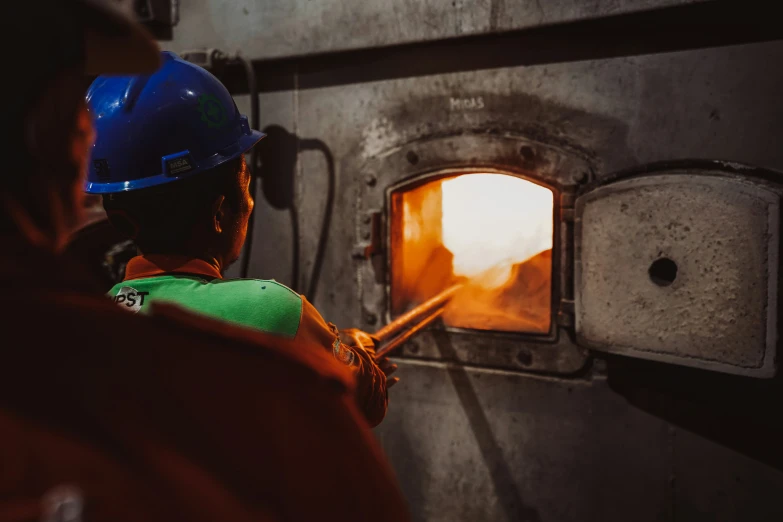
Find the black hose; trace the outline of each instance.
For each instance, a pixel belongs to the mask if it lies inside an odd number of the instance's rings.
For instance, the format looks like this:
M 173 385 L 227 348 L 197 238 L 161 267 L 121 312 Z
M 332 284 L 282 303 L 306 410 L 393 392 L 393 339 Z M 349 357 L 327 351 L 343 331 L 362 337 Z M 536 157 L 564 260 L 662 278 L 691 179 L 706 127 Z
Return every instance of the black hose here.
M 254 130 L 259 130 L 259 118 L 260 120 L 258 92 L 255 73 L 252 62 L 237 54 L 235 59 L 243 65 L 245 69 L 251 108 L 250 115 L 250 127 Z M 252 249 L 255 214 L 255 207 L 249 218 L 247 233 L 241 264 L 241 277 L 247 279 Z M 256 199 L 257 183 L 256 171 L 258 158 L 258 146 L 255 146 L 251 151 L 250 157 L 249 170 L 251 178 L 249 189 L 250 194 Z
M 334 159 L 330 150 L 323 141 L 316 139 L 305 139 L 301 141 L 301 150 L 316 150 L 323 153 L 327 163 L 327 189 L 324 213 L 322 224 L 311 274 L 307 287 L 306 297 L 312 302 L 314 302 L 325 258 L 326 250 L 334 208 L 336 187 L 336 176 Z
M 298 209 L 294 203 L 289 208 L 290 219 L 292 228 L 292 262 L 291 287 L 295 292 L 299 293 L 300 263 L 300 235 Z

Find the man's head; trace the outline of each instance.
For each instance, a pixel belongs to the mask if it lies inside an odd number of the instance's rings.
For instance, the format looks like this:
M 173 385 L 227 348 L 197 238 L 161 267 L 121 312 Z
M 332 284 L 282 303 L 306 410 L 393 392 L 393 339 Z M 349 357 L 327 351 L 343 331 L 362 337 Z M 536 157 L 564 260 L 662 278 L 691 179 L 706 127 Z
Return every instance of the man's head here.
M 264 137 L 263 133 L 250 129 L 247 118 L 240 114 L 227 88 L 207 70 L 181 59 L 173 53 L 163 52 L 162 66 L 155 74 L 140 76 L 103 76 L 96 79 L 88 91 L 87 100 L 95 119 L 98 136 L 92 148 L 86 189 L 88 193 L 102 195 L 112 223 L 122 232 L 135 240 L 143 254 L 175 254 L 215 261 L 219 268 L 224 268 L 238 257 L 245 238 L 248 220 L 253 203 L 248 191 L 249 175 L 243 156 Z
M 175 182 L 139 190 L 107 195 L 103 196 L 103 204 L 111 222 L 120 232 L 132 239 L 144 254 L 180 255 L 202 259 L 215 264 L 222 269 L 238 259 L 246 236 L 249 219 L 254 203 L 249 191 L 250 177 L 243 155 L 208 171 Z
M 3 92 L 6 105 L 2 121 L 3 133 L 2 152 L 7 161 L 0 186 L 0 235 L 15 237 L 37 246 L 56 251 L 62 248 L 70 230 L 80 216 L 83 196 L 79 189 L 84 178 L 94 133 L 84 100 L 84 93 L 89 75 L 112 72 L 137 73 L 153 71 L 159 63 L 156 44 L 144 31 L 129 20 L 127 16 L 99 0 L 43 0 L 39 2 L 14 2 L 5 15 L 23 26 L 18 30 L 1 34 L 4 48 L 18 47 L 18 42 L 5 40 L 21 33 L 37 35 L 24 45 L 23 52 L 9 53 L 6 68 L 14 73 L 14 79 L 4 83 Z

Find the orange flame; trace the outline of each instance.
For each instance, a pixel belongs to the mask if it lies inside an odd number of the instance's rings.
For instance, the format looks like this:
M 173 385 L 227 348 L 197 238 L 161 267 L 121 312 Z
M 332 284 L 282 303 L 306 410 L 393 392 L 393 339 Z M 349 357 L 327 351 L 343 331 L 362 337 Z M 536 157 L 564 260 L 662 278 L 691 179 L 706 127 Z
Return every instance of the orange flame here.
M 550 320 L 553 224 L 553 195 L 551 190 L 518 177 L 500 174 L 479 173 L 461 175 L 428 183 L 408 191 L 395 193 L 392 198 L 392 313 L 400 313 L 443 290 L 456 279 L 467 280 L 465 287 L 454 297 L 444 312 L 444 322 L 449 326 L 476 329 L 542 333 L 550 331 Z

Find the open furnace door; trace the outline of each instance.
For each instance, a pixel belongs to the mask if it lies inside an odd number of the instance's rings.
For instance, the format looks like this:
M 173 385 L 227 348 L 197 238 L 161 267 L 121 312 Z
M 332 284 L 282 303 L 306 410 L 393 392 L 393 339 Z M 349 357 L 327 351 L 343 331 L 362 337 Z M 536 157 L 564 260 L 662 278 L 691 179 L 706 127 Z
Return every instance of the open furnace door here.
M 575 201 L 575 323 L 578 344 L 594 350 L 741 375 L 767 378 L 776 374 L 780 207 L 779 173 L 719 162 L 684 162 L 650 166 L 643 169 L 619 174 L 585 189 Z

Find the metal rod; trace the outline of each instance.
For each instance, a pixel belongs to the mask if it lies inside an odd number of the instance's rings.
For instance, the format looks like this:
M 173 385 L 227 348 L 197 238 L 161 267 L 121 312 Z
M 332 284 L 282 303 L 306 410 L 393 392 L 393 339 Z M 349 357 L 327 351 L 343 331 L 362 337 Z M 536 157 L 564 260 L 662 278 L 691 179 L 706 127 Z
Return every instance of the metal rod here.
M 444 311 L 445 307 L 441 307 L 431 314 L 423 319 L 414 326 L 379 348 L 376 352 L 375 358 L 384 356 L 397 348 L 441 316 Z
M 445 305 L 463 285 L 463 283 L 459 283 L 452 286 L 399 317 L 375 332 L 374 337 L 381 343 L 386 341 L 399 331 L 411 325 L 416 323 L 418 319 L 430 313 L 434 310 Z

